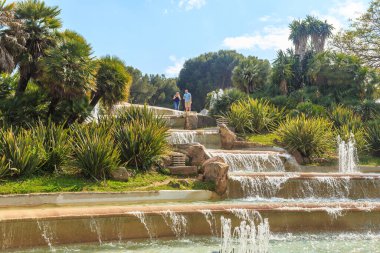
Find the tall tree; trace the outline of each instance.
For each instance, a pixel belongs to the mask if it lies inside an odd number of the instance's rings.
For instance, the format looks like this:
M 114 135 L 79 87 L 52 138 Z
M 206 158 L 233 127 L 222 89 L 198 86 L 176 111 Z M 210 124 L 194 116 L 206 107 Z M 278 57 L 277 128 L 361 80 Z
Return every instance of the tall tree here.
M 57 36 L 56 46 L 46 50 L 45 56 L 40 59 L 38 67 L 40 69 L 37 80 L 45 87 L 49 94 L 51 99 L 48 114 L 50 115 L 54 113 L 59 102 L 65 100 L 72 101 L 85 96 L 87 92 L 94 88 L 93 83 L 93 76 L 95 68 L 91 55 L 92 51 L 91 47 L 82 36 L 72 31 L 67 30 Z
M 380 68 L 380 0 L 373 0 L 370 5 L 366 13 L 364 14 L 352 23 L 350 28 L 346 31 L 338 34 L 335 38 L 334 42 L 335 46 L 343 52 L 356 55 L 358 57 L 365 63 L 370 66 L 377 68 Z
M 193 107 L 196 110 L 200 110 L 204 108 L 207 94 L 212 91 L 220 88 L 222 89 L 232 87 L 232 72 L 235 67 L 243 57 L 242 55 L 234 51 L 220 50 L 221 51 L 203 54 L 197 57 L 187 60 L 184 65 L 182 70 L 180 72 L 177 85 L 182 91 L 187 88 L 192 95 Z
M 302 59 L 305 54 L 307 50 L 307 43 L 309 38 L 310 30 L 309 32 L 309 27 L 306 21 L 304 20 L 294 20 L 289 26 L 290 30 L 289 41 L 290 39 L 293 43 L 295 47 L 295 54 L 300 56 Z
M 293 60 L 291 56 L 285 52 L 281 50 L 277 51 L 277 56 L 273 63 L 272 75 L 272 79 L 273 83 L 278 85 L 281 93 L 283 95 L 287 95 L 289 90 L 288 85 L 291 81 L 294 75 L 292 68 Z
M 101 58 L 97 61 L 98 69 L 96 75 L 95 89 L 92 95 L 90 104 L 90 108 L 94 108 L 98 102 L 102 99 L 103 104 L 109 109 L 116 103 L 122 101 L 127 100 L 129 95 L 129 91 L 132 81 L 132 77 L 127 70 L 127 68 L 122 60 L 114 56 L 106 56 Z
M 267 83 L 271 68 L 270 64 L 268 60 L 261 60 L 256 57 L 250 56 L 240 61 L 240 63 L 234 68 L 232 77 L 233 85 L 239 89 L 249 94 L 253 93 L 258 90 L 264 87 Z
M 23 21 L 15 18 L 14 12 L 15 8 L 15 3 L 7 4 L 5 0 L 1 0 L 0 3 L 0 72 L 5 72 L 9 73 L 13 71 L 15 67 L 16 63 L 17 57 L 21 52 L 25 50 L 24 46 L 26 42 L 26 35 L 23 29 Z
M 60 9 L 54 5 L 54 7 L 46 6 L 42 0 L 26 0 L 17 4 L 15 16 L 19 19 L 24 21 L 25 26 L 24 29 L 28 36 L 26 43 L 26 49 L 20 56 L 19 68 L 20 78 L 16 93 L 17 94 L 23 94 L 26 89 L 28 83 L 31 78 L 35 78 L 38 71 L 38 60 L 45 55 L 45 50 L 54 45 L 55 37 L 55 31 L 61 27 L 61 22 L 58 17 L 60 13 Z
M 311 46 L 314 51 L 318 53 L 324 51 L 325 44 L 327 39 L 332 36 L 332 32 L 334 28 L 331 24 L 327 23 L 327 21 L 322 21 L 312 16 L 307 16 L 306 18 L 306 22 L 308 26 L 308 29 L 311 40 Z

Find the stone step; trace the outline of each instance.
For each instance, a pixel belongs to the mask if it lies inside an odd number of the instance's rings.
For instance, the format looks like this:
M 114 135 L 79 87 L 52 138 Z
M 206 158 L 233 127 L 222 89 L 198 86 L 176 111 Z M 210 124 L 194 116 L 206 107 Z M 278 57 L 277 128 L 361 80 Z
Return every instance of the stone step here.
M 168 168 L 169 170 L 172 175 L 185 176 L 195 176 L 198 174 L 198 170 L 196 166 L 172 166 Z

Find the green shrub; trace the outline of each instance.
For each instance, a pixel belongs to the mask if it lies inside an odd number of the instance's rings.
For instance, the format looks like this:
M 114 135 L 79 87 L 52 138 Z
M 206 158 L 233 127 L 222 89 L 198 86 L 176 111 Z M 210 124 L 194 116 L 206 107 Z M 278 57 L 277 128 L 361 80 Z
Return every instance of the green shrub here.
M 210 112 L 208 112 L 212 115 L 218 116 L 224 114 L 230 110 L 231 105 L 235 102 L 247 97 L 247 95 L 243 92 L 237 89 L 233 88 L 232 89 L 228 89 L 224 90 L 224 93 L 217 100 L 213 102 L 212 108 L 210 108 Z M 211 99 L 212 93 L 209 93 L 207 99 L 208 106 L 210 106 Z
M 297 105 L 296 109 L 292 110 L 290 113 L 290 114 L 292 117 L 296 117 L 302 114 L 304 114 L 307 118 L 314 117 L 322 117 L 326 116 L 326 109 L 322 106 L 314 104 L 310 102 L 302 102 Z
M 306 118 L 304 114 L 296 118 L 288 118 L 285 122 L 281 123 L 277 131 L 274 133 L 278 135 L 279 140 L 289 152 L 293 152 L 297 151 L 305 158 L 310 159 L 323 156 L 324 155 L 332 150 L 335 144 L 331 122 L 324 118 Z
M 359 115 L 360 115 L 363 121 L 365 121 L 374 120 L 379 118 L 380 109 L 380 105 L 375 102 L 376 101 L 366 99 L 359 105 L 355 107 L 355 112 Z
M 281 96 L 275 96 L 277 97 L 270 98 L 271 103 L 272 103 L 279 108 L 293 109 L 296 107 L 297 103 L 298 102 L 294 100 L 290 97 L 283 95 L 279 95 Z
M 98 180 L 104 180 L 110 176 L 111 171 L 118 168 L 120 164 L 120 151 L 118 146 L 114 144 L 113 132 L 112 129 L 108 129 L 105 125 L 90 124 L 83 126 L 75 126 L 71 129 L 73 134 L 71 144 L 72 148 L 71 163 L 72 167 L 80 170 L 85 176 Z
M 235 128 L 237 132 L 246 133 L 263 133 L 270 132 L 276 129 L 278 125 L 284 116 L 284 110 L 280 110 L 269 102 L 269 101 L 261 99 L 254 99 L 250 98 L 246 100 L 241 100 L 231 105 L 231 111 L 226 114 L 227 120 L 228 118 L 230 124 Z
M 15 131 L 11 128 L 0 131 L 0 158 L 2 165 L 2 167 L 9 166 L 5 173 L 3 168 L 1 174 L 5 174 L 8 176 L 29 176 L 37 172 L 43 166 L 44 156 L 45 156 L 44 151 L 41 140 L 35 136 L 32 132 L 24 129 L 20 129 L 19 131 Z
M 339 135 L 341 139 L 347 142 L 348 142 L 351 135 L 351 134 L 355 136 L 354 137 L 358 151 L 361 152 L 367 149 L 366 134 L 366 130 L 364 127 L 352 125 L 344 125 L 342 126 L 336 130 L 337 135 Z
M 335 128 L 338 129 L 345 125 L 357 128 L 360 128 L 362 125 L 362 121 L 360 117 L 361 116 L 356 115 L 353 110 L 350 109 L 340 105 L 338 105 L 333 108 L 329 115 L 331 120 L 333 123 Z
M 71 151 L 69 133 L 68 129 L 64 129 L 64 125 L 59 125 L 54 123 L 49 120 L 46 125 L 40 121 L 36 126 L 31 129 L 38 139 L 42 142 L 44 150 L 45 158 L 45 163 L 41 170 L 48 172 L 52 172 L 57 170 L 61 170 L 62 166 L 66 165 Z
M 118 122 L 115 131 L 115 139 L 121 150 L 121 161 L 129 167 L 133 167 L 142 170 L 149 170 L 154 165 L 158 164 L 169 149 L 169 145 L 167 141 L 168 134 L 166 124 L 164 119 L 155 115 L 151 111 L 144 107 L 145 108 L 130 107 L 117 119 L 123 122 Z
M 366 132 L 366 140 L 368 144 L 370 150 L 374 155 L 379 156 L 380 156 L 380 121 L 378 120 L 376 121 L 372 121 L 367 123 Z

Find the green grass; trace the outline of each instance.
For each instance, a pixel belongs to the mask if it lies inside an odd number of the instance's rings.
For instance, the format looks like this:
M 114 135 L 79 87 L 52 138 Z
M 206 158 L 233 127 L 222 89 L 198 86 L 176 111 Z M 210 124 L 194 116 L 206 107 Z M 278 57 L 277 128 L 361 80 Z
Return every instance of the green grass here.
M 380 166 L 380 157 L 376 157 L 369 154 L 364 155 L 360 155 L 359 153 L 359 163 L 360 165 L 373 166 Z
M 274 143 L 274 141 L 277 137 L 278 139 L 277 135 L 273 134 L 274 133 L 271 133 L 267 134 L 255 134 L 247 136 L 247 139 L 252 142 L 268 146 L 273 146 L 277 145 Z
M 215 187 L 212 183 L 200 182 L 193 179 L 181 179 L 176 177 L 159 174 L 160 173 L 150 172 L 152 173 L 139 174 L 129 179 L 129 182 L 122 182 L 110 180 L 99 182 L 91 181 L 77 176 L 71 175 L 41 176 L 16 180 L 0 182 L 0 194 L 14 194 L 37 193 L 60 192 L 111 192 L 134 191 L 172 190 L 176 190 L 180 189 L 185 190 L 189 189 L 206 190 L 214 190 Z

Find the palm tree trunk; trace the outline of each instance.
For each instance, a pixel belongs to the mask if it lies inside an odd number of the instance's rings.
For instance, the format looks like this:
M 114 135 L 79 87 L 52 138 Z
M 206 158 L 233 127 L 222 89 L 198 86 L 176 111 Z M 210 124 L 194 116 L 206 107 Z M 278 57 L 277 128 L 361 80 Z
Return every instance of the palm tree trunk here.
M 48 117 L 54 114 L 59 101 L 59 98 L 55 97 L 54 96 L 51 100 L 50 105 L 49 103 L 48 111 L 47 115 Z
M 30 69 L 28 69 L 24 67 L 20 66 L 20 77 L 16 91 L 16 96 L 22 95 L 25 91 L 27 87 L 28 83 L 31 78 L 31 73 Z

